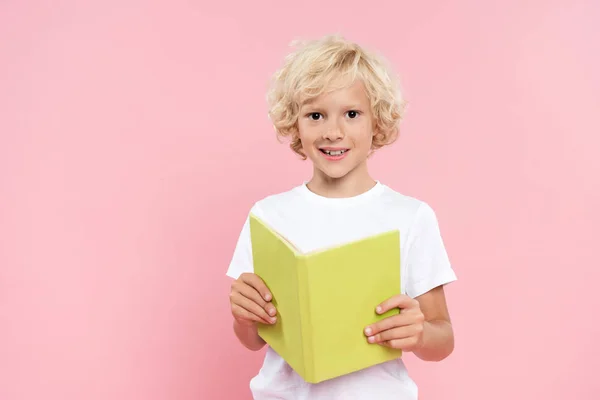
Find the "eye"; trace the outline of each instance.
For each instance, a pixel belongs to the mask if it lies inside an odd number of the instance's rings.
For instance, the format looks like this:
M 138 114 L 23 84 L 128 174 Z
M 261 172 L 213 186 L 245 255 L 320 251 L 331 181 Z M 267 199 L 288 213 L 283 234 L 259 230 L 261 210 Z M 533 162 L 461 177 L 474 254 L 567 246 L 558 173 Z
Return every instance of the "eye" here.
M 321 115 L 321 114 L 317 112 L 313 112 L 313 113 L 308 114 L 308 117 L 312 120 L 317 121 Z
M 354 110 L 350 110 L 352 111 L 348 111 L 348 117 L 352 119 L 356 118 L 359 114 L 359 112 Z

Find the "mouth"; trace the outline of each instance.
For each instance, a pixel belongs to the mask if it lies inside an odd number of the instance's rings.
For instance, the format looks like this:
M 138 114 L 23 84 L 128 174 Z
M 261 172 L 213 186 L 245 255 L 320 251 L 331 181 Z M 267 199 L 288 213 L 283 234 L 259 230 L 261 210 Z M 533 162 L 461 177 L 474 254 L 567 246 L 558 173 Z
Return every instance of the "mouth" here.
M 348 154 L 349 150 L 350 149 L 344 149 L 336 148 L 338 149 L 328 148 L 319 148 L 319 151 L 324 155 L 325 159 L 326 159 L 330 161 L 337 161 L 343 159 Z
M 325 154 L 331 156 L 340 156 L 344 154 L 350 150 L 346 149 L 325 149 L 321 148 L 320 151 Z

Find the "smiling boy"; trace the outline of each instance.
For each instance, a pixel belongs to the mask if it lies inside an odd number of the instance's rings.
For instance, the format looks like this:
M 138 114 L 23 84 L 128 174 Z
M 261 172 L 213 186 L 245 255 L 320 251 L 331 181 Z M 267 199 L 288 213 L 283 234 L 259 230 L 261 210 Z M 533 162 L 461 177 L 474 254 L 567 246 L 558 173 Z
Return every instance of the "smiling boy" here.
M 397 306 L 401 313 L 364 328 L 365 339 L 374 346 L 389 346 L 413 353 L 422 360 L 440 361 L 452 353 L 454 345 L 454 337 L 444 293 L 444 285 L 456 279 L 445 249 L 435 213 L 426 202 L 399 193 L 373 178 L 368 171 L 368 158 L 372 152 L 395 141 L 403 109 L 403 102 L 395 81 L 379 57 L 338 36 L 328 36 L 306 43 L 288 56 L 283 66 L 275 75 L 269 97 L 270 117 L 278 134 L 291 140 L 290 148 L 313 165 L 313 174 L 310 180 L 282 193 L 269 196 L 256 202 L 250 211 L 288 239 L 303 252 L 341 244 L 394 229 L 400 230 L 402 260 L 400 294 L 373 306 L 379 314 Z M 262 368 L 249 384 L 255 399 L 392 399 L 417 400 L 418 391 L 402 360 L 397 359 L 316 384 L 307 383 L 274 351 L 268 347 Z M 264 347 L 265 343 L 257 334 L 257 324 L 276 324 L 277 314 L 272 297 L 262 279 L 253 272 L 249 219 L 245 220 L 227 274 L 234 279 L 229 293 L 235 334 L 244 346 L 255 351 Z

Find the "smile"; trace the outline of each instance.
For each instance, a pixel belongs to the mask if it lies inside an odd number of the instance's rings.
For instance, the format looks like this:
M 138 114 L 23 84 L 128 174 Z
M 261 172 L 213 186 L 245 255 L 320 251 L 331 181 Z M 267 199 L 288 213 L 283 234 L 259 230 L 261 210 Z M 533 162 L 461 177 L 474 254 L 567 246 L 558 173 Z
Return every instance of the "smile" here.
M 328 160 L 329 161 L 337 161 L 341 160 L 346 157 L 349 151 L 349 149 L 319 149 L 322 154 L 323 154 L 324 158 Z
M 320 151 L 328 155 L 334 156 L 338 156 L 343 154 L 347 152 L 348 151 L 347 149 L 333 150 L 320 149 Z

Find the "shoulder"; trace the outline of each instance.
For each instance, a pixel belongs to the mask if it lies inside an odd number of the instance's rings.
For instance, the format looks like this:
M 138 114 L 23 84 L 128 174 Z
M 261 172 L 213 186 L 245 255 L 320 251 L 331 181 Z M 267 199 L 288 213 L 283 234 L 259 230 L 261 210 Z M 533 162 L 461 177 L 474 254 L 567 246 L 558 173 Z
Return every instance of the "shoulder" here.
M 416 225 L 429 222 L 436 219 L 435 212 L 428 202 L 422 199 L 405 194 L 391 188 L 391 187 L 384 185 L 381 198 L 383 205 L 388 213 L 393 214 L 401 214 L 404 220 L 410 220 L 410 225 Z
M 259 216 L 265 213 L 269 213 L 289 209 L 302 200 L 302 196 L 299 192 L 299 186 L 296 186 L 281 192 L 268 194 L 256 201 L 254 203 L 249 213 Z

